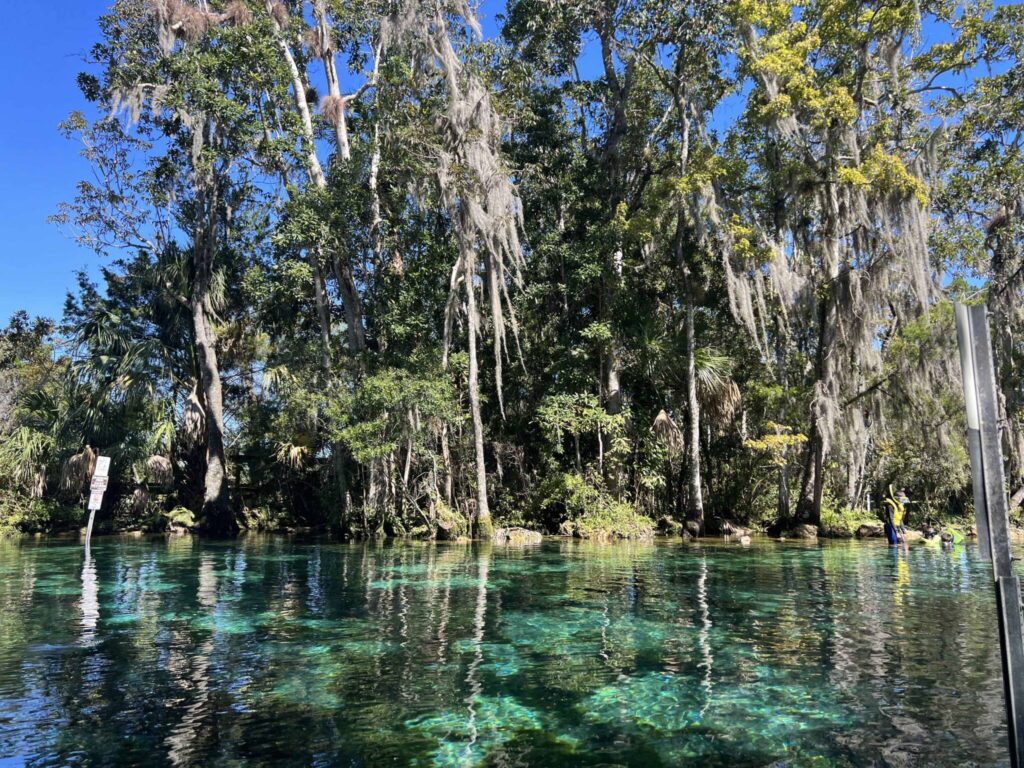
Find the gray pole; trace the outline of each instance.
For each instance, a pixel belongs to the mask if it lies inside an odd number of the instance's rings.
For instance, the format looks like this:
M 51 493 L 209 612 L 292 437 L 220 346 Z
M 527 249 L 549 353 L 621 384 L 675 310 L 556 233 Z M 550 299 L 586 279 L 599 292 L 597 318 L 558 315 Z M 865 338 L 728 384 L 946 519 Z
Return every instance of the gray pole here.
M 980 418 L 975 371 L 975 362 L 972 345 L 970 312 L 967 306 L 956 303 L 954 307 L 965 400 L 969 457 L 971 463 L 973 498 L 979 549 L 982 558 L 988 561 L 992 559 L 985 491 L 985 483 L 981 451 Z
M 90 509 L 89 514 L 86 533 L 85 546 L 87 553 L 90 547 L 91 536 L 93 528 L 94 519 L 96 510 L 94 509 Z
M 971 457 L 977 527 L 983 557 L 992 561 L 998 611 L 1005 698 L 1012 764 L 1018 768 L 1024 768 L 1024 626 L 1019 579 L 1014 575 L 1000 434 L 997 392 L 986 310 L 984 306 L 967 307 L 957 304 L 955 309 L 968 423 L 968 441 Z

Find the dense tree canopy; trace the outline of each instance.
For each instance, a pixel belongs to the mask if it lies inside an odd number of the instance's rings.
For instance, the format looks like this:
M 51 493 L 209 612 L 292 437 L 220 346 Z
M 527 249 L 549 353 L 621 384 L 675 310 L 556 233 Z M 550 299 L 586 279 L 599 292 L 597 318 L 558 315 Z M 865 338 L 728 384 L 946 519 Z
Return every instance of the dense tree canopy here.
M 894 483 L 908 489 L 926 515 L 961 515 L 970 496 L 951 301 L 987 302 L 992 313 L 1014 503 L 1024 501 L 1024 8 L 985 3 L 751 0 L 508 0 L 500 38 L 486 40 L 465 0 L 118 0 L 103 18 L 80 85 L 94 113 L 71 115 L 61 128 L 82 146 L 93 173 L 54 217 L 103 259 L 99 284 L 82 277 L 58 328 L 18 314 L 0 337 L 1 524 L 29 528 L 66 520 L 56 510 L 80 503 L 95 454 L 113 455 L 115 470 L 104 519 L 115 525 L 196 525 L 221 534 L 241 527 L 310 526 L 356 535 L 489 536 L 493 520 L 580 535 L 645 535 L 656 523 L 715 533 L 730 519 L 783 531 L 799 523 L 841 525 Z

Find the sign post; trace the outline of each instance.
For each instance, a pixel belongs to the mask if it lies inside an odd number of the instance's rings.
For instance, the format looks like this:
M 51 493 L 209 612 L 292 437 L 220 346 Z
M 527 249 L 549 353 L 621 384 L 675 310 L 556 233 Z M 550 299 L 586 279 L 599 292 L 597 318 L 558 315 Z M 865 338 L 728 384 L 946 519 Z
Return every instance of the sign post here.
M 970 455 L 977 531 L 982 557 L 992 562 L 998 614 L 1005 699 L 1012 765 L 1024 768 L 1024 622 L 1019 579 L 1013 574 L 1007 502 L 1001 444 L 996 383 L 986 309 L 982 306 L 967 307 L 956 303 L 955 312 L 968 424 L 968 444 Z
M 87 508 L 89 512 L 86 534 L 85 547 L 88 552 L 94 522 L 95 512 L 101 508 L 104 493 L 108 484 L 109 477 L 110 457 L 104 456 L 98 456 L 90 485 L 90 493 Z

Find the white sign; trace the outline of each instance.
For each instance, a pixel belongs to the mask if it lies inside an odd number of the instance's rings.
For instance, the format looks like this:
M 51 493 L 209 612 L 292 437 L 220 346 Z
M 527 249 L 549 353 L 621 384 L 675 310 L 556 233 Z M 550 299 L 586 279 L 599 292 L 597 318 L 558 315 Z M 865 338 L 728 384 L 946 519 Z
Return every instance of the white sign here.
M 96 491 L 102 492 L 106 490 L 109 480 L 109 478 L 105 476 L 94 476 L 91 481 L 90 490 L 95 492 Z
M 96 460 L 96 464 L 94 473 L 94 477 L 108 477 L 111 458 L 107 456 L 98 456 Z
M 102 502 L 103 494 L 103 490 L 93 490 L 90 494 L 88 505 L 88 510 L 96 510 L 100 509 Z

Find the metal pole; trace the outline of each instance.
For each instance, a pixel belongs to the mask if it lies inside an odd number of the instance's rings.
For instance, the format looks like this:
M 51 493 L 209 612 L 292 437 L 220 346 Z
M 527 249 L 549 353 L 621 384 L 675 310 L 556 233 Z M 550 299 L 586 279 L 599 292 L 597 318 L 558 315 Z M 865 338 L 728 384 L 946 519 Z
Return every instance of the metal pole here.
M 982 558 L 987 561 L 992 560 L 988 518 L 985 496 L 985 483 L 981 453 L 980 420 L 975 372 L 975 364 L 971 338 L 971 320 L 968 306 L 955 303 L 954 307 L 965 399 L 969 458 L 971 465 L 974 508 L 979 548 Z
M 90 546 L 91 537 L 93 528 L 95 514 L 96 510 L 94 509 L 90 509 L 88 519 L 85 543 L 86 552 L 88 553 Z
M 979 544 L 992 563 L 997 602 L 1007 718 L 1012 764 L 1018 768 L 1024 768 L 1024 624 L 1019 579 L 1013 574 L 1008 512 L 999 426 L 998 400 L 986 311 L 984 306 L 967 307 L 955 305 L 956 318 L 966 404 Z

